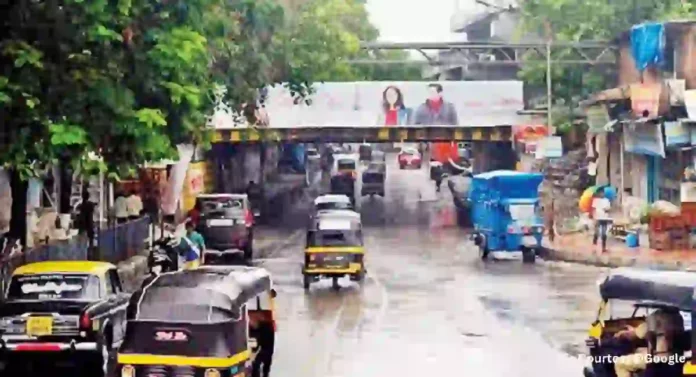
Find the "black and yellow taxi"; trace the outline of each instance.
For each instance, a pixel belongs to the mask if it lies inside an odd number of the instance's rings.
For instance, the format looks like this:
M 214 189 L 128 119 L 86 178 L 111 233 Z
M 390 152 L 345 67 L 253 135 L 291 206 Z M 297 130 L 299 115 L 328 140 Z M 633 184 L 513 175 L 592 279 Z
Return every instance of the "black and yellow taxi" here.
M 358 213 L 348 210 L 334 210 L 319 213 L 314 219 L 307 232 L 303 271 L 303 286 L 305 290 L 309 289 L 311 283 L 324 278 L 330 278 L 334 289 L 340 289 L 338 280 L 347 275 L 352 281 L 363 282 L 365 274 L 365 267 L 364 258 L 365 250 L 363 240 L 361 219 Z
M 13 272 L 6 294 L 0 305 L 0 351 L 7 370 L 21 369 L 50 355 L 78 362 L 81 367 L 89 370 L 89 375 L 107 375 L 110 351 L 122 340 L 125 330 L 125 314 L 130 295 L 123 291 L 117 268 L 112 264 L 104 262 L 82 261 L 48 261 L 28 264 L 18 268 Z
M 126 337 L 117 354 L 116 375 L 122 377 L 139 377 L 143 376 L 172 377 L 186 376 L 205 377 L 241 377 L 256 375 L 253 370 L 261 364 L 271 366 L 275 341 L 274 300 L 276 296 L 270 275 L 265 269 L 245 266 L 204 266 L 195 269 L 160 274 L 152 282 L 133 294 L 129 305 Z

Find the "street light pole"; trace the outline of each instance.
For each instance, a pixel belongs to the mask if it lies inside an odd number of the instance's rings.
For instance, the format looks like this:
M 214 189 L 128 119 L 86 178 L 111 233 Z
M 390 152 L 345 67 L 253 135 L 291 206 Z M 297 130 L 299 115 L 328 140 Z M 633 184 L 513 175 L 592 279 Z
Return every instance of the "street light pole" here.
M 555 131 L 553 128 L 552 115 L 552 83 L 551 50 L 552 36 L 550 24 L 548 21 L 545 21 L 546 35 L 546 63 L 547 67 L 546 73 L 547 95 L 547 126 L 549 130 L 550 134 L 554 135 Z

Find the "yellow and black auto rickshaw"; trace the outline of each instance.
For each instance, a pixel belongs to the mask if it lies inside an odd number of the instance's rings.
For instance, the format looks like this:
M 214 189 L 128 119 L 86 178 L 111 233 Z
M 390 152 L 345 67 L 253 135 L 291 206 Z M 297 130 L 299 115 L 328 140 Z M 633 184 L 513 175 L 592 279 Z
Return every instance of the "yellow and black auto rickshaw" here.
M 364 247 L 362 233 L 362 227 L 359 214 L 355 212 L 346 210 L 324 211 L 314 219 L 307 232 L 307 236 L 303 272 L 303 285 L 305 290 L 309 289 L 311 283 L 317 281 L 323 277 L 332 279 L 333 288 L 337 291 L 340 287 L 338 279 L 347 275 L 353 281 L 362 282 L 366 273 L 364 259 Z
M 661 376 L 681 375 L 682 368 L 685 375 L 696 375 L 695 365 L 687 361 L 686 353 L 691 349 L 690 331 L 692 327 L 691 315 L 693 303 L 694 288 L 696 287 L 696 272 L 641 270 L 629 268 L 620 268 L 614 270 L 598 284 L 602 300 L 595 320 L 590 327 L 587 342 L 590 357 L 584 371 L 584 377 L 601 377 L 616 376 L 614 360 L 626 353 L 628 347 L 634 348 L 637 354 L 640 348 L 645 349 L 645 360 L 649 365 L 645 368 L 660 368 L 652 370 Z M 678 328 L 672 333 L 651 330 L 649 323 L 658 323 L 650 320 L 651 314 L 658 310 L 674 318 L 682 317 L 684 328 Z M 634 330 L 634 339 L 629 341 L 616 335 L 628 329 L 636 329 L 645 324 L 648 327 L 641 331 Z M 657 337 L 663 337 L 668 343 L 668 351 L 656 352 Z
M 253 368 L 259 368 L 261 363 L 271 366 L 275 333 L 274 300 L 276 295 L 269 272 L 261 268 L 234 266 L 203 266 L 197 269 L 162 274 L 132 296 L 127 311 L 127 326 L 124 341 L 118 350 L 116 375 L 121 377 L 162 376 L 242 377 L 251 375 Z M 255 334 L 264 334 L 264 339 L 254 339 Z

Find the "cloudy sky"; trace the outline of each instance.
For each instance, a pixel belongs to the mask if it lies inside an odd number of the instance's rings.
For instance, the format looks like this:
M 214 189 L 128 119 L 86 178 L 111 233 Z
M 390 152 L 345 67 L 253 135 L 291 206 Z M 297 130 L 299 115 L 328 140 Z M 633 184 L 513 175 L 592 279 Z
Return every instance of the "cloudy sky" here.
M 450 32 L 450 19 L 459 2 L 459 7 L 472 11 L 476 9 L 473 0 L 367 0 L 367 7 L 372 23 L 378 27 L 381 34 L 380 39 L 384 41 L 397 42 L 434 42 L 459 39 Z

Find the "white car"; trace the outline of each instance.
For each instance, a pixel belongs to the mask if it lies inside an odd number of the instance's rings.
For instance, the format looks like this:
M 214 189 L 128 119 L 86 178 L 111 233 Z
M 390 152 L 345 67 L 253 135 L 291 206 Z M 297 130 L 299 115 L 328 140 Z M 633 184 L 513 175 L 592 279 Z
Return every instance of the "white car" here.
M 322 211 L 339 210 L 353 210 L 353 206 L 348 196 L 344 195 L 328 194 L 330 195 L 322 195 L 316 198 L 314 202 L 314 208 L 316 212 Z

